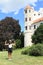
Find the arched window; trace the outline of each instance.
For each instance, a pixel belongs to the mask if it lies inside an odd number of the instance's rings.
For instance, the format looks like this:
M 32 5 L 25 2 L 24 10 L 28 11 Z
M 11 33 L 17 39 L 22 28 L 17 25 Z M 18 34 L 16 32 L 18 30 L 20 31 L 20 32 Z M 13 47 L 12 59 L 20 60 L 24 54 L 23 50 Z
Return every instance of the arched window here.
M 27 18 L 25 18 L 26 23 L 27 22 Z
M 25 13 L 27 13 L 27 10 L 25 10 Z
M 36 25 L 34 25 L 34 29 L 36 29 Z
M 25 30 L 27 30 L 27 26 L 25 26 Z
M 32 10 L 29 10 L 29 14 L 31 11 Z
M 31 17 L 29 17 L 29 21 L 31 21 Z

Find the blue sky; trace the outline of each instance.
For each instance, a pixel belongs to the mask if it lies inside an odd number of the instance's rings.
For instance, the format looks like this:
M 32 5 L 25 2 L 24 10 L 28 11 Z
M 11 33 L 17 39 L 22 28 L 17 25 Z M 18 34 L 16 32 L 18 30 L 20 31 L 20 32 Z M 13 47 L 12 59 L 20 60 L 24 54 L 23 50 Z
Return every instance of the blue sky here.
M 30 5 L 33 7 L 35 7 L 33 8 L 37 11 L 39 11 L 43 13 L 43 0 L 26 0 L 28 1 L 24 0 L 1 0 L 0 3 L 0 20 L 5 18 L 6 17 L 13 17 L 15 19 L 19 20 L 19 24 L 21 25 L 21 30 L 24 31 L 24 10 L 25 6 Z

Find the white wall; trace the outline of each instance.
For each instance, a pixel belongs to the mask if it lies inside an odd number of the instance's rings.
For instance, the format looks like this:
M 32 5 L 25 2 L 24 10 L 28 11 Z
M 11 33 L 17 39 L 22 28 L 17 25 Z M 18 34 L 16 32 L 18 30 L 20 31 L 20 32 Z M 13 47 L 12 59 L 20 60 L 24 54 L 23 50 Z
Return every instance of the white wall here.
M 24 12 L 24 25 L 27 26 L 27 30 L 26 31 L 24 26 L 24 47 L 31 46 L 33 44 L 32 41 L 31 37 L 35 30 L 34 27 L 34 25 L 36 25 L 36 29 L 40 24 L 41 23 L 43 22 L 37 22 L 39 23 L 32 24 L 34 20 L 38 19 L 38 18 L 42 17 L 42 14 L 38 13 L 40 12 L 34 11 L 32 8 L 30 13 L 29 14 L 29 9 L 27 9 L 27 13 Z M 29 21 L 29 17 L 31 17 L 31 21 Z M 27 18 L 27 21 L 25 21 L 25 18 Z M 31 26 L 31 29 L 28 28 Z M 36 14 L 35 16 L 33 15 Z M 41 15 L 38 15 L 39 14 Z
M 32 41 L 31 43 L 32 40 L 31 37 L 32 33 L 27 33 L 29 32 L 25 33 L 24 40 L 24 44 L 25 42 L 24 47 L 31 46 L 32 45 Z

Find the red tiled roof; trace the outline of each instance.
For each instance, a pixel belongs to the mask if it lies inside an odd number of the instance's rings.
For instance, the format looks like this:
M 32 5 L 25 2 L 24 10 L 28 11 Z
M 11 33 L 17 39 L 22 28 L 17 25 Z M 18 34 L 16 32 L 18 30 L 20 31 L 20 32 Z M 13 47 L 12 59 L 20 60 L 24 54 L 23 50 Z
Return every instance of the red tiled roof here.
M 38 22 L 43 21 L 43 17 L 42 17 L 40 18 L 39 18 L 33 21 L 33 24 Z

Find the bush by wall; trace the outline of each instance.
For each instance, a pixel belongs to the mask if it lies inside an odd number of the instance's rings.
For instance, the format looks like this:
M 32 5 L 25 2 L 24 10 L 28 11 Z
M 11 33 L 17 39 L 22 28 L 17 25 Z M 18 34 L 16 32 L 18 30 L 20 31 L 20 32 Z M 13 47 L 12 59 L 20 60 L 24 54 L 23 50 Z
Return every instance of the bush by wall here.
M 29 48 L 26 49 L 21 52 L 21 53 L 27 55 L 29 51 Z
M 43 44 L 38 44 L 31 46 L 32 47 L 25 49 L 23 52 L 22 50 L 22 54 L 25 54 L 33 56 L 43 56 Z
M 31 48 L 30 46 L 29 55 L 36 56 L 43 56 L 43 44 L 35 44 L 37 45 L 33 45 Z

